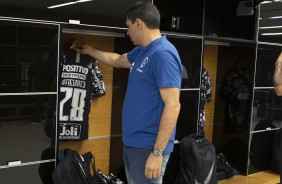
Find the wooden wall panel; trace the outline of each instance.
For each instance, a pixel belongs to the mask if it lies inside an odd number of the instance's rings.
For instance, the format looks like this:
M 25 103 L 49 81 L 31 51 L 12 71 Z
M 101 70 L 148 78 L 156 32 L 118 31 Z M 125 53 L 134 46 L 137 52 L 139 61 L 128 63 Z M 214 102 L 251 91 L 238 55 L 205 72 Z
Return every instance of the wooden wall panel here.
M 218 50 L 218 46 L 216 45 L 205 45 L 204 48 L 204 58 L 203 67 L 208 71 L 211 78 L 212 88 L 212 98 L 211 102 L 205 104 L 205 119 L 206 127 L 205 136 L 208 140 L 212 141 L 213 134 L 214 114 L 215 102 L 215 98 L 216 86 L 215 88 L 216 82 L 217 70 Z
M 102 63 L 99 63 L 99 67 L 102 73 L 106 88 L 106 95 L 93 100 L 92 99 L 91 105 L 91 109 L 89 119 L 89 140 L 82 141 L 76 142 L 63 143 L 59 143 L 59 150 L 67 147 L 76 150 L 82 154 L 86 152 L 91 151 L 94 155 L 96 159 L 96 168 L 102 170 L 107 175 L 109 171 L 110 145 L 110 138 L 109 136 L 111 132 L 111 121 L 112 99 L 113 71 L 113 67 L 106 65 Z M 76 39 L 81 42 L 86 43 L 94 47 L 104 51 L 113 52 L 115 39 L 114 37 L 105 36 L 85 35 L 70 34 L 62 33 L 62 45 L 70 40 Z
M 89 120 L 89 137 L 103 136 L 107 136 L 110 135 L 111 131 L 111 119 L 112 99 L 112 88 L 106 88 L 106 95 L 95 100 L 92 100 L 91 109 Z

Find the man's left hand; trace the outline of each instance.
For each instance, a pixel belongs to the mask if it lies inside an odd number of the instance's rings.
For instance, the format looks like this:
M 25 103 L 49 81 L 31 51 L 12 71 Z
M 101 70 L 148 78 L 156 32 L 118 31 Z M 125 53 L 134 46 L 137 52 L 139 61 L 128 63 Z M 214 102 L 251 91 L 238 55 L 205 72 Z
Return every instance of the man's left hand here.
M 151 153 L 148 158 L 145 166 L 145 177 L 149 179 L 154 179 L 160 177 L 162 164 L 163 160 L 163 156 L 155 156 Z

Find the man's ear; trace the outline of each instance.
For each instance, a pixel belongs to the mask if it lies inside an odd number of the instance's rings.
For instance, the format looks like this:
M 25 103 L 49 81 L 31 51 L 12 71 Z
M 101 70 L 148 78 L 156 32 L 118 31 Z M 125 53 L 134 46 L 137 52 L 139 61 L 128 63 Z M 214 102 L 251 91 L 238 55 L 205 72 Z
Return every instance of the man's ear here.
M 137 18 L 136 21 L 138 28 L 141 29 L 144 23 L 141 19 Z

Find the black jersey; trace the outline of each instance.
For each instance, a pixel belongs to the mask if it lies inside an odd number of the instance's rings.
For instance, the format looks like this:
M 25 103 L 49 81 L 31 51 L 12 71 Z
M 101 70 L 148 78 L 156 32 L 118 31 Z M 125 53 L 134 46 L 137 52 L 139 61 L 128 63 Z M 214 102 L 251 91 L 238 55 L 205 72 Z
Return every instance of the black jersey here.
M 62 62 L 60 66 L 59 89 L 59 115 L 58 119 L 59 129 L 58 127 L 59 140 L 83 140 L 88 139 L 88 120 L 90 111 L 91 99 L 101 96 L 105 95 L 104 84 L 103 80 L 102 75 L 98 67 L 98 63 L 91 57 L 87 55 L 82 55 L 74 50 L 69 49 L 62 52 Z

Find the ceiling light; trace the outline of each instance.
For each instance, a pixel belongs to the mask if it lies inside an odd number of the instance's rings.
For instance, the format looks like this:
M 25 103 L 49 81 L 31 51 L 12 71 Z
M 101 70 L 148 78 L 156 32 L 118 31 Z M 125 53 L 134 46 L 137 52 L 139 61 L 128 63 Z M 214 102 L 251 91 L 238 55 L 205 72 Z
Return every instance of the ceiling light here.
M 282 16 L 272 16 L 274 17 L 264 18 L 259 18 L 259 20 L 266 19 L 282 19 Z
M 75 2 L 67 2 L 69 3 L 65 3 L 52 6 L 46 8 L 50 9 L 60 7 L 69 5 L 77 3 Z
M 51 9 L 60 7 L 74 4 L 79 3 L 91 1 L 93 0 L 77 0 L 79 1 L 74 1 L 66 3 L 56 5 L 47 7 L 49 9 Z
M 282 26 L 268 26 L 264 27 L 259 27 L 259 29 L 271 29 L 282 28 Z
M 259 4 L 262 4 L 273 3 L 271 2 L 273 1 L 264 1 Z
M 261 35 L 267 36 L 274 35 L 282 35 L 282 33 L 262 33 Z
M 75 1 L 78 3 L 91 1 L 93 0 L 77 0 L 79 1 Z
M 273 16 L 275 17 L 270 17 L 270 19 L 281 19 L 282 17 L 282 16 Z

